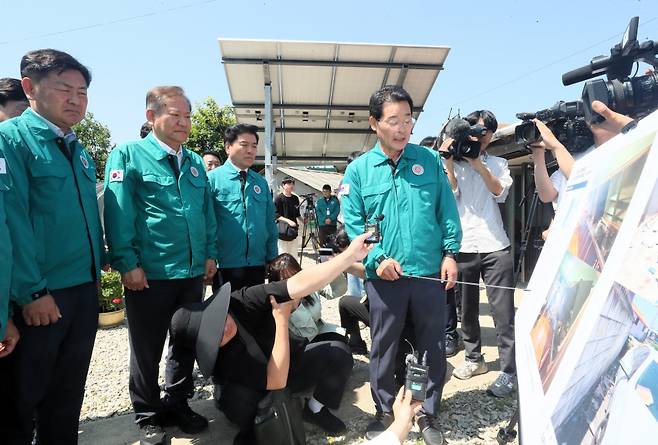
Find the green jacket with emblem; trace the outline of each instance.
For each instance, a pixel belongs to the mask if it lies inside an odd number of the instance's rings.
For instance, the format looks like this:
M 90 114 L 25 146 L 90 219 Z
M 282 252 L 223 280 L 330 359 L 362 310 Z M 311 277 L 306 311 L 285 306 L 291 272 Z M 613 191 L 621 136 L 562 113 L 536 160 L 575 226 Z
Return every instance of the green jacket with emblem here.
M 275 220 L 275 211 L 271 193 L 266 180 L 252 170 L 248 170 L 243 196 L 239 172 L 228 160 L 220 167 L 209 172 L 208 177 L 212 193 L 214 210 L 218 228 L 217 240 L 218 260 L 220 268 L 232 268 L 264 265 L 278 255 L 278 232 Z
M 206 259 L 217 259 L 216 242 L 217 227 L 212 207 L 210 190 L 201 157 L 183 147 L 183 160 L 180 167 L 180 177 L 176 177 L 168 159 L 168 155 L 151 132 L 145 139 L 120 145 L 111 152 L 106 165 L 104 211 L 105 226 L 112 266 L 123 274 L 140 266 L 145 272 L 147 279 L 170 279 L 193 278 L 204 274 Z
M 12 257 L 12 249 L 11 240 L 6 222 L 5 196 L 8 192 L 10 183 L 8 174 L 6 161 L 0 151 L 0 248 L 3 252 L 0 256 L 0 340 L 4 339 L 6 330 L 6 326 L 8 315 Z
M 350 240 L 364 232 L 366 223 L 373 224 L 376 216 L 383 214 L 385 219 L 381 223 L 382 242 L 376 244 L 364 261 L 367 278 L 377 278 L 376 271 L 381 259 L 388 257 L 395 259 L 401 264 L 404 274 L 415 276 L 433 276 L 439 273 L 444 251 L 459 252 L 462 233 L 459 216 L 453 194 L 439 156 L 436 152 L 414 144 L 407 144 L 394 171 L 378 142 L 374 148 L 351 163 L 346 170 L 341 187 L 344 221 Z
M 328 218 L 332 221 L 330 225 L 337 225 L 337 219 L 340 212 L 340 204 L 337 197 L 331 196 L 328 201 L 323 195 L 317 200 L 316 205 L 316 216 L 319 226 L 326 226 L 325 220 Z
M 76 141 L 70 144 L 71 160 L 66 157 L 59 145 L 66 145 L 63 139 L 56 135 L 42 118 L 29 108 L 20 116 L 0 123 L 0 151 L 6 159 L 10 191 L 5 194 L 5 207 L 7 211 L 7 222 L 11 235 L 14 248 L 11 281 L 11 299 L 20 305 L 32 302 L 31 294 L 44 288 L 55 289 L 67 288 L 89 282 L 100 277 L 101 262 L 105 263 L 105 253 L 97 201 L 96 172 L 93 160 L 84 148 Z

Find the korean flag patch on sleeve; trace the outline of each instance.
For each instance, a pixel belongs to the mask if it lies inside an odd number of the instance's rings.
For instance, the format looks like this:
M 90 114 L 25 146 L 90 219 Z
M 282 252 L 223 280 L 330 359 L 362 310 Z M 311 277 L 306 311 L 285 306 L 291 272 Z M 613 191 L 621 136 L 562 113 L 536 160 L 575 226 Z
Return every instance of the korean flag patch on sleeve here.
M 124 170 L 111 170 L 110 173 L 110 182 L 123 182 L 124 174 Z
M 349 195 L 350 191 L 350 184 L 346 183 L 342 183 L 340 186 L 339 190 L 338 195 L 341 196 Z

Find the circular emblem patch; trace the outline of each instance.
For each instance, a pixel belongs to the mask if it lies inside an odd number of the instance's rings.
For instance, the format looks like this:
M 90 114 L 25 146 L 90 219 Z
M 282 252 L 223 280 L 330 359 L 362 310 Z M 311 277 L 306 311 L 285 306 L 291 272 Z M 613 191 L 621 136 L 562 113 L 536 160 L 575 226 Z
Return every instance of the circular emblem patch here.
M 81 154 L 80 157 L 81 162 L 84 168 L 87 169 L 89 166 L 89 162 L 83 154 Z
M 414 164 L 412 167 L 412 173 L 418 176 L 422 175 L 424 173 L 424 169 L 422 165 L 418 164 Z
M 253 189 L 256 194 L 260 194 L 261 193 L 261 189 L 258 185 L 254 185 Z
M 190 169 L 191 174 L 195 177 L 198 177 L 199 173 L 197 169 L 193 166 Z

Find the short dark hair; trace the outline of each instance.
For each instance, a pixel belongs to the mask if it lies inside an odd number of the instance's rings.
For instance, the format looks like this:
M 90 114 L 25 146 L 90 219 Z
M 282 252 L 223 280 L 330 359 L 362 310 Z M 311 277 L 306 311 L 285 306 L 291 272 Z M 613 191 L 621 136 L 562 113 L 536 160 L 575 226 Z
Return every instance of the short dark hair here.
M 496 132 L 498 125 L 497 120 L 495 116 L 491 111 L 485 110 L 478 110 L 469 114 L 465 119 L 472 125 L 476 125 L 479 120 L 482 119 L 486 129 L 491 131 Z
M 324 191 L 326 190 L 328 191 L 332 191 L 332 187 L 328 184 L 324 184 L 322 187 L 323 192 Z
M 426 147 L 432 148 L 434 147 L 436 143 L 437 137 L 433 136 L 427 136 L 420 141 L 419 145 Z
M 143 140 L 152 130 L 152 123 L 147 121 L 141 126 L 140 131 L 140 136 Z
M 221 162 L 221 157 L 218 151 L 212 150 L 207 150 L 203 151 L 201 156 L 210 155 L 214 156 L 220 160 Z
M 363 151 L 352 151 L 348 156 L 346 160 L 348 166 L 352 161 L 353 161 L 364 153 Z
M 27 102 L 28 100 L 23 90 L 20 80 L 12 78 L 0 78 L 0 106 L 4 106 L 10 101 L 20 101 Z
M 237 140 L 238 136 L 245 133 L 254 135 L 257 143 L 259 142 L 258 127 L 254 125 L 240 123 L 242 124 L 236 124 L 229 127 L 225 130 L 224 137 L 224 143 L 229 145 L 234 143 Z
M 293 183 L 294 185 L 295 181 L 293 178 L 289 177 L 284 177 L 282 181 L 281 180 L 281 184 L 292 183 Z
M 408 102 L 411 111 L 413 112 L 413 101 L 408 92 L 401 87 L 396 85 L 387 85 L 372 94 L 369 103 L 369 114 L 377 120 L 381 119 L 383 111 L 383 106 L 385 102 Z
M 41 49 L 28 52 L 21 58 L 20 71 L 22 77 L 29 77 L 32 81 L 37 83 L 53 72 L 60 74 L 68 70 L 74 70 L 79 72 L 85 80 L 87 87 L 91 82 L 91 74 L 88 68 L 83 65 L 72 56 L 64 52 L 52 49 Z

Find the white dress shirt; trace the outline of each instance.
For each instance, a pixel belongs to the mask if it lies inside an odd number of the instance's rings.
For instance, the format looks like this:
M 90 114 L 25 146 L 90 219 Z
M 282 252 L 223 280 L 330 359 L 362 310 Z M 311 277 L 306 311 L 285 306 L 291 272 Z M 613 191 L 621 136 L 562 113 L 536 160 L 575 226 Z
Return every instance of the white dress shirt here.
M 453 191 L 459 212 L 463 235 L 460 252 L 465 253 L 492 253 L 506 248 L 511 244 L 504 228 L 498 204 L 505 202 L 513 181 L 510 174 L 507 160 L 503 158 L 485 154 L 480 156 L 480 160 L 486 167 L 500 182 L 503 191 L 498 195 L 492 194 L 478 172 L 472 168 L 467 161 L 457 161 L 453 163 L 455 176 L 457 180 L 457 189 Z
M 156 140 L 160 145 L 161 147 L 167 154 L 176 156 L 178 163 L 179 169 L 182 165 L 183 158 L 183 154 L 182 145 L 181 148 L 180 146 L 178 151 L 175 150 L 163 142 L 158 139 L 155 135 L 155 133 L 153 133 L 153 135 Z

